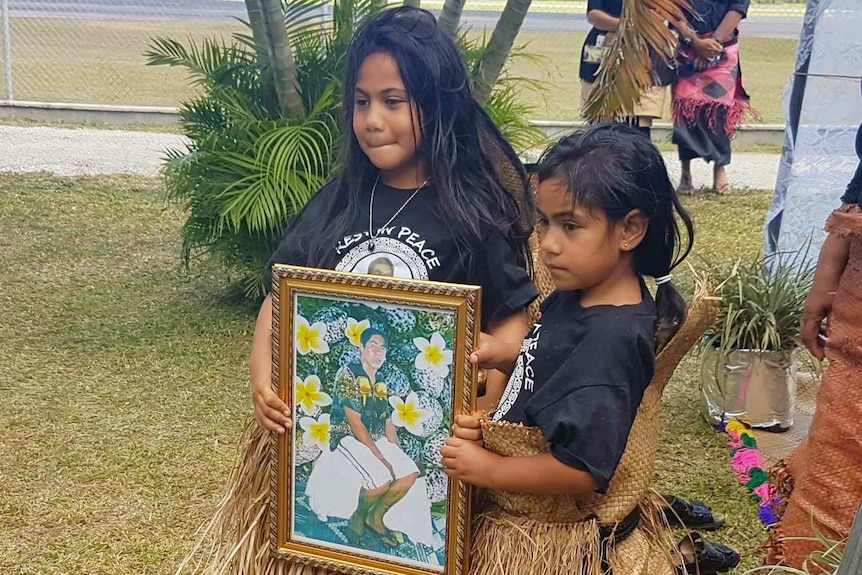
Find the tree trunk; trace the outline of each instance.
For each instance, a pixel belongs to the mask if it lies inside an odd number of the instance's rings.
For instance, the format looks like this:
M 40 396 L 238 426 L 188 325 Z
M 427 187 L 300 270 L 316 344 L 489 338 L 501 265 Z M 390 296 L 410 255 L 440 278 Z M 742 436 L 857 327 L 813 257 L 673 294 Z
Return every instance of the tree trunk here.
M 270 62 L 274 77 L 277 96 L 282 113 L 293 119 L 301 119 L 305 117 L 305 110 L 297 88 L 296 69 L 287 33 L 281 0 L 259 0 L 262 8 L 268 40 Z
M 454 37 L 460 24 L 460 20 L 465 2 L 465 0 L 445 0 L 443 8 L 438 19 L 439 26 L 442 31 L 452 37 Z
M 531 0 L 507 0 L 507 3 L 497 23 L 480 62 L 474 80 L 474 94 L 479 103 L 484 103 L 488 98 L 505 64 L 531 4 Z
M 252 32 L 254 44 L 258 64 L 263 70 L 269 63 L 269 57 L 268 38 L 264 16 L 259 0 L 245 0 L 246 7 Z

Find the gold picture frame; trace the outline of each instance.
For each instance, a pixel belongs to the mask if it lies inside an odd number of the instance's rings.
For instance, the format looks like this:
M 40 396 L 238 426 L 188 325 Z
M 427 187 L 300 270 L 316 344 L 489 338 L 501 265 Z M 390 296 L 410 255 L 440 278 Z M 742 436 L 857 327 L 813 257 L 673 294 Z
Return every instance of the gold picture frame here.
M 467 484 L 448 478 L 441 468 L 439 451 L 455 416 L 475 409 L 477 371 L 467 358 L 477 344 L 480 330 L 481 288 L 477 287 L 278 265 L 273 266 L 273 352 L 272 377 L 280 398 L 292 408 L 294 425 L 287 433 L 274 435 L 271 457 L 273 462 L 270 551 L 282 561 L 352 575 L 466 575 L 469 568 L 470 490 Z

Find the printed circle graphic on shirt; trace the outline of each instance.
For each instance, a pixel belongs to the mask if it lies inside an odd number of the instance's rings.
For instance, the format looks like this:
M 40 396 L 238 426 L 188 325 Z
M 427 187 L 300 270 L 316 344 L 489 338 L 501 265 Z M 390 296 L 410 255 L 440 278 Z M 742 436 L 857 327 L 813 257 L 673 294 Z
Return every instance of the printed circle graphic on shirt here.
M 408 245 L 396 239 L 385 237 L 365 240 L 350 249 L 334 268 L 338 271 L 344 271 L 409 279 L 428 280 L 429 276 L 428 268 L 422 258 Z M 374 251 L 369 250 L 373 243 Z

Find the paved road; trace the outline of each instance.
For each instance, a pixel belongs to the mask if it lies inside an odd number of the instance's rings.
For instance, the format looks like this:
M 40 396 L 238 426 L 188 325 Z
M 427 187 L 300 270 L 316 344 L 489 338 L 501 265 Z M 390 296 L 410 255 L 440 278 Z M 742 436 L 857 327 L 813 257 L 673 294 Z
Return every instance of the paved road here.
M 244 2 L 216 0 L 108 0 L 9 0 L 10 17 L 42 17 L 87 18 L 131 20 L 145 20 L 162 19 L 188 21 L 194 20 L 223 21 L 233 18 L 247 19 Z M 749 36 L 798 39 L 801 28 L 802 17 L 759 16 L 750 18 L 743 22 L 743 33 Z M 589 27 L 583 14 L 540 12 L 540 8 L 529 12 L 523 27 L 524 31 L 587 31 Z M 476 29 L 491 29 L 497 21 L 498 11 L 469 11 L 464 14 L 462 22 Z
M 91 174 L 131 173 L 147 176 L 158 176 L 161 165 L 167 148 L 182 148 L 185 141 L 181 135 L 117 130 L 6 126 L 0 125 L 0 172 L 24 172 L 45 171 L 64 176 Z M 744 153 L 734 155 L 734 163 L 727 169 L 732 182 L 737 188 L 772 189 L 775 184 L 779 159 L 777 154 Z M 703 162 L 693 162 L 692 167 L 696 185 L 711 185 L 711 167 Z M 665 153 L 664 156 L 674 181 L 679 177 L 679 164 L 674 153 Z

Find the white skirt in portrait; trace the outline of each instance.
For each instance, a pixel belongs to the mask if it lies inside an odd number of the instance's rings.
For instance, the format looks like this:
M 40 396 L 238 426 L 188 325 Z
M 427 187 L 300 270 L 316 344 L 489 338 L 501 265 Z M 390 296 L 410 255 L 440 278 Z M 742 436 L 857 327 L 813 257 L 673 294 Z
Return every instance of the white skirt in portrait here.
M 334 451 L 325 450 L 315 462 L 305 490 L 311 508 L 321 521 L 326 521 L 331 517 L 349 519 L 357 509 L 360 492 L 380 487 L 393 480 L 388 470 L 369 448 L 351 436 L 345 436 Z M 385 525 L 389 530 L 402 532 L 414 542 L 433 546 L 433 536 L 431 514 L 431 502 L 427 494 L 425 478 L 419 477 L 404 497 L 389 509 L 383 519 Z M 401 478 L 419 471 L 415 463 L 396 445 L 381 437 L 374 443 L 392 467 L 396 478 Z

